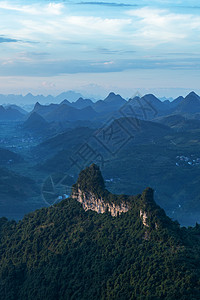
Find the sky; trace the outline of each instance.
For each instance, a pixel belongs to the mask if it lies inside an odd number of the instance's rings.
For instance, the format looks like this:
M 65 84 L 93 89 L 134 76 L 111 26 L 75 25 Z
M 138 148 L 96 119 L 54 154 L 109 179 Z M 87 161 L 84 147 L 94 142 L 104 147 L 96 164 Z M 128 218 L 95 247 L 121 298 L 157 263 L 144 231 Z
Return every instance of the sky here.
M 111 91 L 118 93 L 125 97 L 132 97 L 138 90 L 141 94 L 152 93 L 158 96 L 175 97 L 179 95 L 185 95 L 193 90 L 200 94 L 200 4 L 197 0 L 183 1 L 160 0 L 148 1 L 118 0 L 104 1 L 85 1 L 81 0 L 57 1 L 52 2 L 47 0 L 39 1 L 9 0 L 0 2 L 0 94 L 25 94 L 30 92 L 34 94 L 55 95 L 68 90 L 80 92 L 85 96 L 102 97 Z

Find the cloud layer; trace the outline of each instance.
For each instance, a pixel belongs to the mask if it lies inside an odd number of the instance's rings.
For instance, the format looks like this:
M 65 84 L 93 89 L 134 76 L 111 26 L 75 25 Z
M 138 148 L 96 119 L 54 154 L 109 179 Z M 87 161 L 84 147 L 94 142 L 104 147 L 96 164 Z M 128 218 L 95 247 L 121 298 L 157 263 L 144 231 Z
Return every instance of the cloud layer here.
M 150 3 L 144 0 L 131 3 L 131 1 L 117 1 L 112 2 L 100 1 L 64 1 L 55 3 L 46 1 L 30 1 L 28 5 L 26 1 L 21 0 L 0 2 L 0 27 L 1 31 L 0 40 L 0 76 L 56 76 L 61 74 L 114 73 L 135 70 L 199 70 L 200 36 L 200 10 L 193 8 L 198 6 L 197 1 L 163 1 L 155 0 Z

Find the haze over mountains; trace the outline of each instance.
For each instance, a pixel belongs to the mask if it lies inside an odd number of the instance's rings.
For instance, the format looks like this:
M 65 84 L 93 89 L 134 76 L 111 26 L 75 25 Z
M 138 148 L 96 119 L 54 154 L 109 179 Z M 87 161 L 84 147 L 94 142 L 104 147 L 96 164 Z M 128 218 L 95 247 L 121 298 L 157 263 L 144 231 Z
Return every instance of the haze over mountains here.
M 199 96 L 192 92 L 184 98 L 180 97 L 171 102 L 161 101 L 151 94 L 127 100 L 111 92 L 104 100 L 95 102 L 81 98 L 73 102 L 63 99 L 58 103 L 43 105 L 36 101 L 32 111 L 26 112 L 16 105 L 1 107 L 2 117 L 0 121 L 0 295 L 4 300 L 27 299 L 153 299 L 179 300 L 191 299 L 198 300 L 200 296 L 199 284 L 200 272 L 199 268 L 200 204 L 200 123 Z
M 64 92 L 56 96 L 48 95 L 49 96 L 37 95 L 35 96 L 30 93 L 24 96 L 22 95 L 18 95 L 12 94 L 6 95 L 0 94 L 0 104 L 8 104 L 25 105 L 36 103 L 37 101 L 42 103 L 43 104 L 50 103 L 55 102 L 53 103 L 58 103 L 65 99 L 69 99 L 72 103 L 72 101 L 76 101 L 78 98 L 82 97 L 82 95 L 73 91 L 66 91 L 68 92 Z
M 157 202 L 162 205 L 170 216 L 178 219 L 184 224 L 193 224 L 199 220 L 199 185 L 196 184 L 199 177 L 200 153 L 200 111 L 199 107 L 200 97 L 193 92 L 184 97 L 179 97 L 171 102 L 167 100 L 162 101 L 151 94 L 126 100 L 112 92 L 105 99 L 94 102 L 90 99 L 86 99 L 78 96 L 74 102 L 61 98 L 67 95 L 63 94 L 58 103 L 51 103 L 46 105 L 36 102 L 32 110 L 28 113 L 15 104 L 0 107 L 0 145 L 2 156 L 2 167 L 9 169 L 11 178 L 11 172 L 29 178 L 35 182 L 38 190 L 34 195 L 31 188 L 27 203 L 27 210 L 44 205 L 41 199 L 41 187 L 45 179 L 51 173 L 68 173 L 76 178 L 78 170 L 75 166 L 71 169 L 72 161 L 79 159 L 88 151 L 92 151 L 87 158 L 82 158 L 83 165 L 79 164 L 81 169 L 91 162 L 97 163 L 94 156 L 105 159 L 103 171 L 107 179 L 107 183 L 114 192 L 137 193 L 149 185 L 156 190 L 155 197 Z M 2 201 L 2 211 L 10 211 L 6 201 Z M 5 183 L 2 178 L 2 189 L 6 190 Z M 20 188 L 23 194 L 23 181 L 20 181 Z M 134 173 L 134 181 L 130 181 Z M 23 206 L 21 215 L 25 211 Z
M 29 94 L 25 96 L 19 95 L 0 95 L 0 103 L 10 103 L 0 107 L 0 120 L 23 120 L 24 115 L 28 112 L 16 104 L 25 103 L 28 105 L 36 103 L 33 111 L 38 112 L 42 115 L 49 113 L 56 109 L 55 114 L 59 114 L 59 108 L 61 112 L 63 108 L 68 114 L 74 114 L 73 120 L 81 119 L 80 114 L 75 109 L 81 110 L 87 108 L 87 110 L 82 112 L 86 114 L 86 118 L 91 118 L 91 113 L 93 118 L 97 117 L 94 112 L 98 113 L 99 115 L 116 111 L 128 102 L 119 95 L 117 95 L 112 92 L 103 100 L 99 100 L 94 102 L 90 99 L 84 99 L 80 94 L 70 91 L 71 92 L 66 92 L 54 97 L 50 95 L 46 97 L 42 95 L 36 96 Z M 161 101 L 152 94 L 148 94 L 142 97 L 139 102 L 139 96 L 127 101 L 136 109 L 136 113 L 143 106 L 151 105 L 154 110 L 154 114 L 160 115 L 174 113 L 185 113 L 194 114 L 200 112 L 199 96 L 193 92 L 192 92 L 185 97 L 185 98 L 181 96 L 171 102 L 168 100 Z M 88 107 L 90 107 L 90 112 L 87 113 Z M 51 115 L 48 120 L 54 119 Z M 47 105 L 43 103 L 53 103 Z M 154 116 L 148 116 L 148 118 L 152 118 Z M 62 108 L 58 107 L 62 106 Z
M 81 95 L 71 92 L 66 92 L 55 97 L 51 96 L 43 97 L 45 96 L 33 96 L 30 94 L 24 96 L 24 99 L 28 103 L 35 103 L 34 109 L 28 113 L 30 114 L 34 112 L 39 114 L 49 122 L 54 121 L 66 121 L 89 120 L 97 119 L 115 112 L 120 109 L 123 105 L 127 104 L 132 107 L 136 116 L 141 115 L 141 111 L 142 109 L 146 119 L 154 119 L 154 117 L 172 114 L 195 115 L 200 112 L 200 98 L 196 93 L 192 92 L 185 97 L 180 96 L 172 101 L 167 100 L 163 101 L 160 100 L 152 94 L 148 94 L 140 98 L 136 97 L 127 101 L 120 96 L 112 92 L 103 100 L 99 100 L 94 102 L 90 99 L 85 99 L 79 96 Z M 0 106 L 0 120 L 24 120 L 25 116 L 27 113 L 24 109 L 16 105 L 11 104 L 4 106 Z M 11 103 L 15 103 L 16 97 L 23 97 L 21 96 L 10 95 L 6 96 Z M 44 105 L 44 98 L 46 103 L 48 102 L 52 104 Z M 74 101 L 70 102 L 72 98 Z
M 96 103 L 89 99 L 78 98 L 75 102 L 71 102 L 66 99 L 59 104 L 54 103 L 47 105 L 41 105 L 38 101 L 35 105 L 33 109 L 26 117 L 23 115 L 20 120 L 28 119 L 25 123 L 25 128 L 31 130 L 31 123 L 33 123 L 33 132 L 35 127 L 34 121 L 32 115 L 38 114 L 37 121 L 43 125 L 45 120 L 47 123 L 40 127 L 46 132 L 48 126 L 51 131 L 53 122 L 53 130 L 61 131 L 66 128 L 81 126 L 97 127 L 101 125 L 110 118 L 131 117 L 146 120 L 154 120 L 159 122 L 159 118 L 171 115 L 176 119 L 180 119 L 180 115 L 187 119 L 200 119 L 200 98 L 196 93 L 192 92 L 185 97 L 179 97 L 170 103 L 167 99 L 163 102 L 151 94 L 146 95 L 140 98 L 136 97 L 127 101 L 120 96 L 112 92 L 103 100 L 98 100 Z
M 14 108 L 11 106 L 5 108 L 2 106 L 0 106 L 0 121 L 16 121 L 23 120 L 24 118 L 24 114 L 19 111 L 19 109 Z

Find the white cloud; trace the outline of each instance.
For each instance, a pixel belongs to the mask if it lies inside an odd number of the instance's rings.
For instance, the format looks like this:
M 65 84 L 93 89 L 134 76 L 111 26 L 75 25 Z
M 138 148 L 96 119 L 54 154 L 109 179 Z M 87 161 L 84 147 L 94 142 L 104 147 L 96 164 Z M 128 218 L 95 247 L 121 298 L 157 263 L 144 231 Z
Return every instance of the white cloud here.
M 114 61 L 107 61 L 105 62 L 98 62 L 92 63 L 89 65 L 94 66 L 104 66 L 109 65 L 107 66 L 115 64 L 114 63 Z
M 136 32 L 132 34 L 132 40 L 141 46 L 144 45 L 155 46 L 164 43 L 178 43 L 184 40 L 186 42 L 188 41 L 195 42 L 193 39 L 194 31 L 200 33 L 200 17 L 190 14 L 182 14 L 172 13 L 168 10 L 160 9 L 156 9 L 148 7 L 127 11 L 128 15 L 133 17 L 133 24 L 136 28 Z
M 55 15 L 59 15 L 62 13 L 62 9 L 64 8 L 63 4 L 59 3 L 50 3 L 46 5 L 42 5 L 42 6 L 37 4 L 27 5 L 16 5 L 12 4 L 9 2 L 0 2 L 0 9 L 5 10 L 15 11 L 20 13 L 34 15 Z
M 50 47 L 50 44 L 59 43 L 59 47 L 57 44 L 57 51 L 65 46 L 61 45 L 63 41 L 82 43 L 82 42 L 96 44 L 101 39 L 100 43 L 102 43 L 102 36 L 109 37 L 109 39 L 121 39 L 127 26 L 131 25 L 131 18 L 124 16 L 120 18 L 120 14 L 117 18 L 111 16 L 107 17 L 97 16 L 90 13 L 85 14 L 78 10 L 77 13 L 71 12 L 65 4 L 59 3 L 20 5 L 13 4 L 10 2 L 0 2 L 0 12 L 2 17 L 0 26 L 1 34 L 10 37 L 16 38 L 22 41 L 29 41 L 40 42 L 44 45 L 46 42 L 46 47 Z M 35 48 L 36 44 L 31 46 Z
M 96 17 L 76 16 L 69 16 L 61 18 L 55 19 L 37 20 L 29 19 L 21 20 L 21 28 L 18 32 L 17 36 L 22 39 L 22 34 L 28 40 L 30 36 L 39 41 L 50 41 L 54 40 L 56 41 L 61 40 L 59 41 L 65 40 L 67 41 L 74 40 L 80 43 L 83 39 L 86 43 L 90 40 L 94 43 L 98 42 L 99 35 L 108 36 L 111 38 L 117 37 L 117 40 L 123 33 L 123 29 L 131 23 L 131 19 L 112 19 Z M 87 40 L 84 39 L 87 37 Z
M 12 61 L 14 60 L 8 59 L 4 61 L 2 61 L 1 65 L 3 66 L 13 64 L 14 62 Z
M 120 34 L 124 27 L 131 24 L 131 19 L 124 19 L 108 18 L 94 17 L 76 16 L 67 17 L 65 21 L 67 25 L 71 25 L 76 27 L 75 28 L 79 31 L 85 32 L 85 34 L 97 33 L 101 33 L 107 35 L 113 35 Z M 98 40 L 98 35 L 97 38 Z
M 153 48 L 163 44 L 170 43 L 177 46 L 180 43 L 185 46 L 189 41 L 194 44 L 198 44 L 198 37 L 200 34 L 200 18 L 198 15 L 173 13 L 168 10 L 145 7 L 127 11 L 127 15 L 122 12 L 115 16 L 111 14 L 104 16 L 94 11 L 87 13 L 77 10 L 77 14 L 71 12 L 65 4 L 58 3 L 23 5 L 15 5 L 10 2 L 0 2 L 0 10 L 8 10 L 13 11 L 8 23 L 9 13 L 2 15 L 2 24 L 5 23 L 0 32 L 5 35 L 16 39 L 46 43 L 46 47 L 51 47 L 55 43 L 59 43 L 59 47 L 57 47 L 57 51 L 64 48 L 63 41 L 82 43 L 93 45 L 101 45 L 105 47 L 104 43 L 109 42 L 114 42 L 115 47 L 119 47 L 123 43 L 124 47 L 128 47 L 135 46 Z M 37 47 L 33 44 L 32 47 Z
M 19 41 L 15 43 L 1 43 L 0 55 L 4 70 L 8 74 L 16 74 L 20 72 L 27 75 L 32 72 L 33 75 L 40 72 L 46 76 L 66 71 L 70 73 L 77 72 L 98 72 L 111 69 L 114 71 L 133 68 L 137 69 L 154 68 L 171 68 L 175 66 L 172 60 L 168 65 L 169 52 L 175 53 L 173 59 L 178 62 L 175 67 L 194 68 L 195 62 L 176 59 L 181 52 L 190 53 L 184 56 L 189 59 L 194 53 L 200 53 L 200 18 L 198 14 L 186 13 L 176 13 L 168 9 L 159 9 L 147 7 L 133 9 L 128 11 L 119 8 L 108 9 L 95 6 L 89 11 L 78 5 L 70 7 L 64 3 L 53 3 L 46 4 L 42 3 L 23 5 L 0 1 L 0 29 L 1 35 Z M 117 64 L 117 59 L 134 59 L 134 62 Z M 73 63 L 63 65 L 66 60 Z
M 46 12 L 50 14 L 61 15 L 62 13 L 63 8 L 64 8 L 63 4 L 59 3 L 49 3 L 46 8 Z

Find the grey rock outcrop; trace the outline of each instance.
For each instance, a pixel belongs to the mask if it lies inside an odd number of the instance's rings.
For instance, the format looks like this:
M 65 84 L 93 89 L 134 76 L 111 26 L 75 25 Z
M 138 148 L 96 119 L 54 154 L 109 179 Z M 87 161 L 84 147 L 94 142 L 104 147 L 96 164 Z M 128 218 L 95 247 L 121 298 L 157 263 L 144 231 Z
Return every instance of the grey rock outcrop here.
M 113 217 L 116 217 L 118 214 L 125 213 L 130 209 L 129 205 L 124 202 L 123 202 L 119 205 L 118 205 L 114 203 L 106 203 L 102 197 L 100 198 L 96 197 L 93 193 L 89 192 L 84 192 L 79 189 L 78 189 L 77 193 L 73 193 L 72 196 L 72 198 L 77 200 L 77 201 L 81 203 L 85 211 L 90 210 L 96 211 L 98 213 L 105 213 L 106 211 L 110 212 Z

